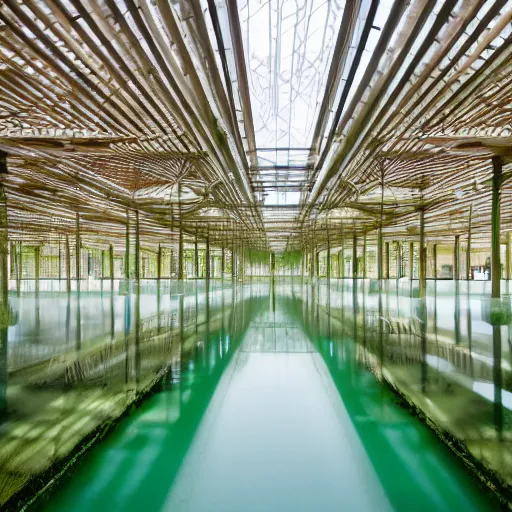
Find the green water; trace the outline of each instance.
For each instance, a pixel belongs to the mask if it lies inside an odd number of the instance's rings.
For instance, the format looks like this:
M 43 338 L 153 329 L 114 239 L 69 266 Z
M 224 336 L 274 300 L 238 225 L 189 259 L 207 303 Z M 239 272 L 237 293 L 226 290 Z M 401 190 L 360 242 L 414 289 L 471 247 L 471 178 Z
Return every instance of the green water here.
M 288 290 L 273 295 L 244 298 L 243 312 L 215 331 L 207 329 L 192 345 L 183 344 L 181 371 L 168 376 L 151 396 L 84 459 L 38 507 L 50 511 L 236 511 L 401 511 L 496 510 L 450 452 L 420 422 L 397 404 L 395 398 L 362 363 L 358 344 L 335 327 L 329 320 L 329 311 L 321 310 L 298 294 Z

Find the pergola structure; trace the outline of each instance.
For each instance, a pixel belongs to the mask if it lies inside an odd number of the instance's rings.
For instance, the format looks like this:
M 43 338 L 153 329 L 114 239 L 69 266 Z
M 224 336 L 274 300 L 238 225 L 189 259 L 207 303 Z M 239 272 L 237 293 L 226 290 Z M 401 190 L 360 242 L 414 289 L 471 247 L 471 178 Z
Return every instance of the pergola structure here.
M 144 248 L 157 254 L 159 276 L 163 249 L 177 246 L 177 261 L 182 261 L 186 244 L 195 243 L 197 272 L 197 244 L 207 244 L 207 272 L 210 276 L 210 246 L 234 254 L 302 252 L 314 275 L 318 251 L 328 251 L 327 275 L 331 273 L 330 253 L 351 246 L 356 261 L 358 247 L 378 246 L 378 277 L 385 277 L 391 241 L 419 243 L 419 277 L 426 275 L 426 243 L 455 243 L 457 269 L 461 237 L 469 245 L 493 245 L 493 269 L 500 272 L 499 244 L 507 242 L 507 277 L 511 274 L 510 237 L 512 230 L 512 106 L 512 2 L 508 0 L 300 0 L 4 0 L 0 6 L 0 164 L 6 207 L 4 242 L 40 244 L 55 242 L 67 246 L 66 259 L 70 268 L 70 239 L 80 253 L 82 243 L 112 253 Z M 183 277 L 183 265 L 178 265 L 177 277 Z

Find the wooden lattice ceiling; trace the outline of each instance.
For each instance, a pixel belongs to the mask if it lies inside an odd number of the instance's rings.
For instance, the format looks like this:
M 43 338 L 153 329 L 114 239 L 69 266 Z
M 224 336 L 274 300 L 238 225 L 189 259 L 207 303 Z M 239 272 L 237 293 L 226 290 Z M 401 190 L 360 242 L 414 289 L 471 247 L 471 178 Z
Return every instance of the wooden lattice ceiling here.
M 512 170 L 512 0 L 388 0 L 348 1 L 306 0 L 301 6 L 290 0 L 176 0 L 6 0 L 0 4 L 0 152 L 7 155 L 7 174 L 2 177 L 8 200 L 10 236 L 47 239 L 74 233 L 76 212 L 81 216 L 83 234 L 103 243 L 114 238 L 122 244 L 127 209 L 140 211 L 141 235 L 147 245 L 176 240 L 178 229 L 224 246 L 236 242 L 276 250 L 337 242 L 355 231 L 372 237 L 380 221 L 381 203 L 386 236 L 412 239 L 420 205 L 426 207 L 427 237 L 442 239 L 465 233 L 470 205 L 473 212 L 472 232 L 485 238 L 489 232 L 491 156 L 501 155 L 506 177 Z M 265 127 L 265 142 L 275 134 L 276 163 L 261 165 L 258 145 L 260 125 Z M 503 191 L 502 232 L 512 230 L 512 184 L 506 179 Z M 304 155 L 304 162 L 295 165 L 285 127 L 307 147 L 291 149 Z M 275 43 L 254 45 L 261 10 L 267 10 L 269 23 L 261 25 L 261 38 Z M 284 204 L 269 203 L 269 194 L 284 194 Z

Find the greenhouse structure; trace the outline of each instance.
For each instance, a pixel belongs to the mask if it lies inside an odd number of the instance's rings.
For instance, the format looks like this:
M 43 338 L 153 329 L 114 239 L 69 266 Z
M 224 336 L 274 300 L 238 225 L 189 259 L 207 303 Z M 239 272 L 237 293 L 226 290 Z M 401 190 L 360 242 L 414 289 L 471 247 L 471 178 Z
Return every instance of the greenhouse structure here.
M 1 0 L 0 5 L 0 510 L 228 512 L 512 510 L 512 0 Z

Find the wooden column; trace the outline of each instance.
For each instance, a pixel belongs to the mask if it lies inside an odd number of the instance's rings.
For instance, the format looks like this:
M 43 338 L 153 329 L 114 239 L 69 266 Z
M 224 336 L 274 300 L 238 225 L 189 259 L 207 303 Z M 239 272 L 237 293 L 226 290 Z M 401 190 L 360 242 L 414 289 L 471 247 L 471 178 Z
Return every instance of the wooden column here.
M 454 249 L 454 253 L 453 260 L 454 258 L 453 273 L 453 279 L 455 280 L 459 280 L 460 276 L 460 235 L 456 235 L 455 238 Z
M 385 242 L 385 278 L 389 280 L 390 274 L 390 244 L 389 242 Z
M 125 261 L 124 276 L 126 280 L 130 279 L 130 223 L 129 212 L 127 209 L 126 214 L 126 221 L 125 244 Z
M 184 277 L 183 269 L 184 267 L 183 263 L 184 251 L 183 232 L 180 224 L 179 232 L 178 249 L 178 253 L 177 260 L 178 258 L 177 267 L 177 276 L 178 280 L 182 280 Z
M 59 282 L 62 278 L 62 266 L 61 241 L 59 240 L 58 259 L 58 276 Z M 60 286 L 60 281 L 59 283 L 59 288 Z
M 363 252 L 362 256 L 363 268 L 363 274 L 362 276 L 365 280 L 367 277 L 367 235 L 365 231 L 363 239 Z
M 67 292 L 70 293 L 71 289 L 71 255 L 69 237 L 70 236 L 66 235 L 65 252 L 66 275 L 66 280 Z
M 506 237 L 506 269 L 506 279 L 509 280 L 512 278 L 511 276 L 512 272 L 511 267 L 512 262 L 511 253 L 512 232 L 507 232 Z
M 384 248 L 383 236 L 384 198 L 384 181 L 385 171 L 384 164 L 383 160 L 379 160 L 379 167 L 381 174 L 381 191 L 380 214 L 379 227 L 378 232 L 377 255 L 377 264 L 378 278 L 380 282 L 384 277 L 384 264 L 383 262 L 384 256 L 383 252 Z
M 231 277 L 232 281 L 235 281 L 236 277 L 236 253 L 234 243 L 233 244 L 231 254 Z
M 383 238 L 382 229 L 380 228 L 378 229 L 377 252 L 377 275 L 379 280 L 383 280 Z
M 75 251 L 75 266 L 77 283 L 79 283 L 81 276 L 81 243 L 80 222 L 80 218 L 79 213 L 76 213 L 76 228 Z
M 411 281 L 414 277 L 414 242 L 410 242 L 409 245 L 409 278 Z
M 343 278 L 345 277 L 345 255 L 344 242 L 345 240 L 343 235 L 342 234 L 341 242 L 340 259 L 341 257 L 340 277 Z
M 160 243 L 158 247 L 157 258 L 157 279 L 160 280 L 162 276 L 162 263 L 163 257 L 162 259 L 163 254 L 163 250 L 161 246 L 161 244 Z
M 468 230 L 467 248 L 466 253 L 466 276 L 467 280 L 472 280 L 471 263 L 471 249 L 472 227 L 472 204 L 469 209 Z
M 425 237 L 425 233 L 424 208 L 421 208 L 420 213 L 420 230 L 419 253 L 419 279 L 420 298 L 424 298 L 426 295 L 426 254 Z M 426 311 L 424 321 L 426 322 Z
M 492 187 L 491 236 L 491 278 L 492 298 L 499 298 L 501 295 L 500 289 L 501 271 L 500 244 L 500 208 L 501 196 L 502 174 L 502 167 L 503 163 L 502 158 L 498 156 L 493 156 L 492 161 L 493 168 Z
M 197 228 L 195 233 L 194 248 L 194 269 L 195 277 L 199 279 L 199 258 L 198 245 L 197 232 Z
M 114 262 L 114 248 L 113 244 L 110 244 L 109 249 L 109 262 L 110 278 L 112 285 L 111 283 L 111 288 L 113 291 L 113 282 L 115 277 Z
M 433 264 L 433 278 L 436 279 L 437 279 L 437 244 L 433 244 L 432 248 Z
M 137 209 L 135 212 L 135 256 L 134 254 L 135 260 L 135 279 L 140 282 L 141 276 L 141 270 L 140 266 L 141 262 L 140 255 L 140 231 L 139 216 L 139 212 Z
M 221 280 L 224 280 L 225 266 L 225 249 L 224 245 L 222 245 L 221 250 Z
M 330 242 L 328 237 L 327 242 L 326 262 L 326 268 L 327 266 L 326 272 L 326 276 L 328 281 L 330 281 L 331 275 L 331 261 Z
M 18 243 L 17 260 L 17 295 L 20 296 L 21 292 L 21 284 L 23 273 L 23 248 L 21 239 Z
M 210 247 L 209 236 L 208 233 L 205 242 L 206 247 L 205 256 L 205 272 L 206 276 L 205 277 L 208 282 L 209 280 L 211 275 L 210 266 Z
M 240 250 L 239 272 L 239 276 L 243 279 L 245 278 L 245 266 L 246 262 L 245 258 L 246 254 L 246 249 L 244 244 L 242 243 Z
M 9 346 L 8 341 L 8 327 L 10 315 L 8 296 L 8 282 L 9 278 L 8 261 L 9 256 L 8 239 L 8 224 L 6 198 L 4 188 L 2 183 L 0 183 L 0 309 L 3 315 L 2 324 L 0 327 L 0 415 L 3 421 L 8 413 L 7 388 L 8 390 L 8 350 Z M 7 172 L 7 155 L 4 153 L 0 155 L 0 172 Z
M 352 276 L 354 280 L 358 277 L 358 273 L 357 252 L 357 237 L 355 231 L 353 235 L 352 257 Z
M 396 278 L 399 279 L 401 278 L 402 256 L 400 242 L 396 241 L 395 243 L 396 251 Z
M 105 279 L 106 275 L 105 266 L 106 268 L 106 251 L 102 249 L 101 252 L 101 278 L 102 280 Z
M 35 288 L 37 292 L 39 291 L 40 283 L 40 258 L 41 250 L 40 246 L 38 246 L 34 248 L 35 270 Z

